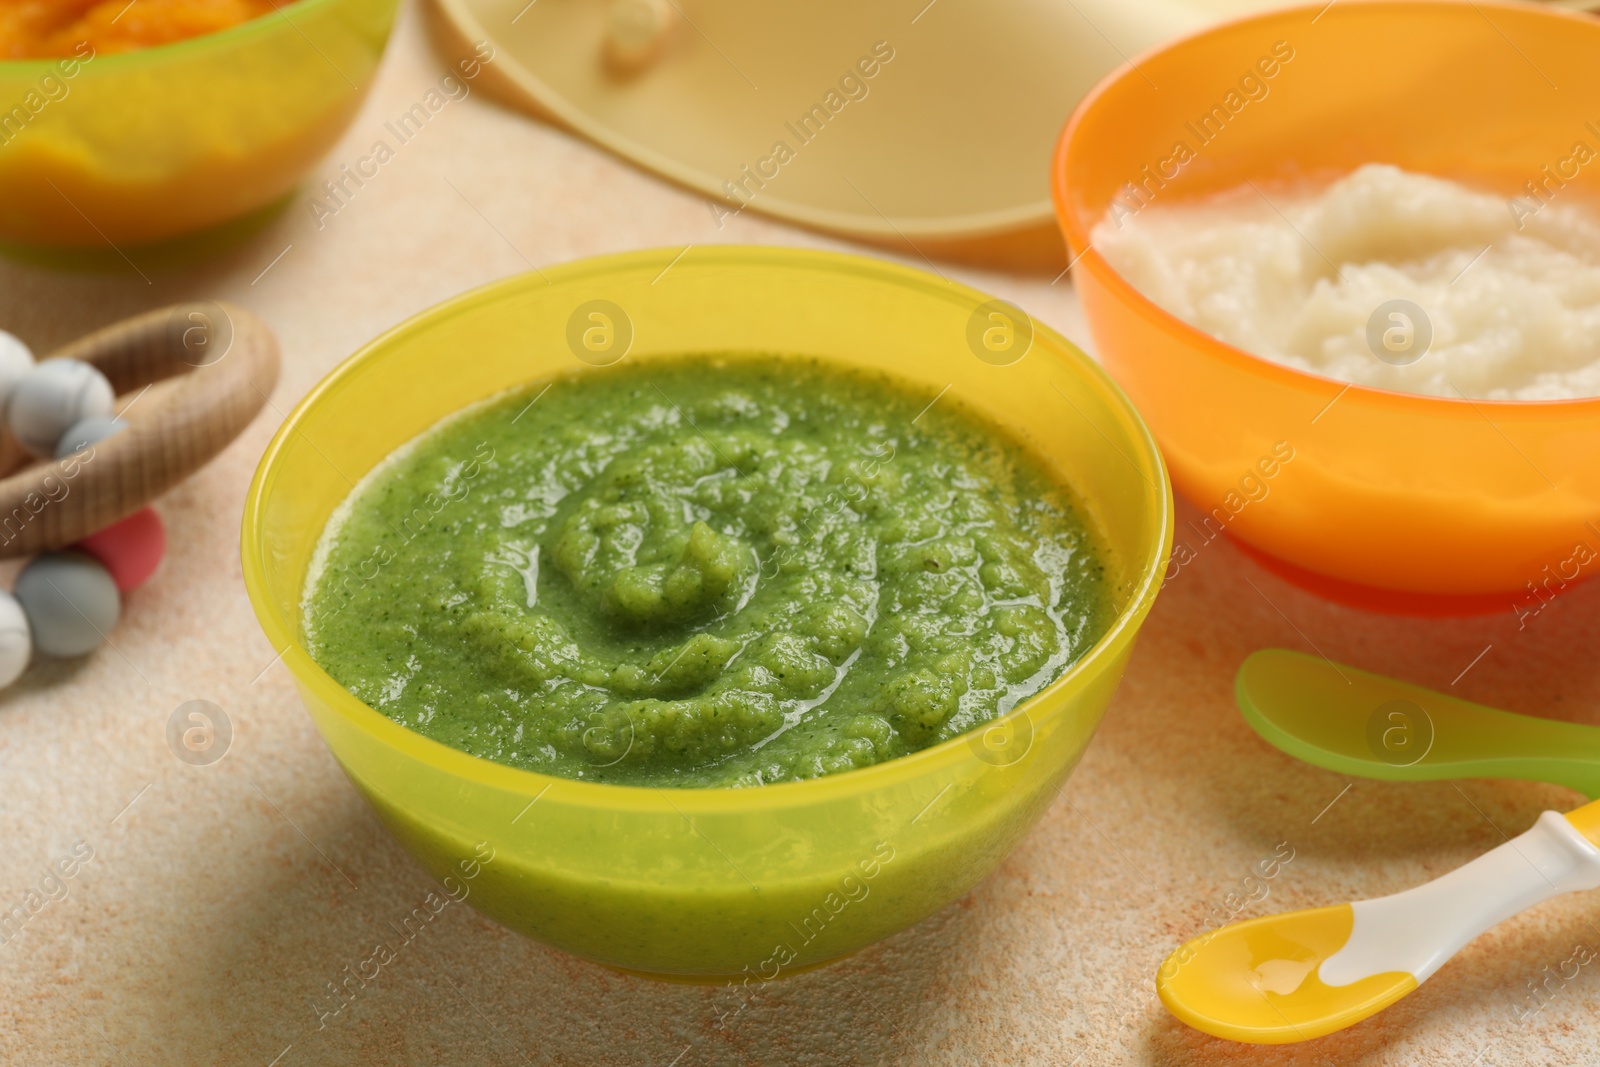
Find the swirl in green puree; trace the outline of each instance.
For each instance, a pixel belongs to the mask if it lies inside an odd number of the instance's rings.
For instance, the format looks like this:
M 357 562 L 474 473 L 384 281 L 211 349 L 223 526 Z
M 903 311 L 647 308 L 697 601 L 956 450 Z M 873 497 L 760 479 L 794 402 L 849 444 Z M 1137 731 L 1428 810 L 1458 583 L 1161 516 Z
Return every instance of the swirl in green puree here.
M 812 778 L 894 759 L 971 730 L 1044 688 L 1094 644 L 1114 616 L 1100 554 L 1070 493 L 1000 431 L 934 391 L 808 359 L 704 357 L 592 371 L 495 398 L 448 419 L 396 453 L 362 482 L 324 532 L 305 597 L 305 633 L 312 656 L 358 698 L 404 726 L 473 755 L 544 773 L 621 785 L 744 786 Z

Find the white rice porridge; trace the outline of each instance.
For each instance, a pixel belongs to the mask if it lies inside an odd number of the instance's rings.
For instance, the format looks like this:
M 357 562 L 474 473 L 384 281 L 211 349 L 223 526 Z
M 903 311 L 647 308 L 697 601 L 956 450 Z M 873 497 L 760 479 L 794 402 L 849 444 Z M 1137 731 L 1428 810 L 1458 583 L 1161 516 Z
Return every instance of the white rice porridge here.
M 1503 200 L 1446 180 L 1372 163 L 1309 196 L 1247 186 L 1203 201 L 1153 203 L 1134 213 L 1115 208 L 1092 234 L 1092 244 L 1123 277 L 1162 308 L 1231 345 L 1293 367 L 1362 385 L 1429 395 L 1491 399 L 1540 400 L 1600 395 L 1600 218 L 1574 203 Z

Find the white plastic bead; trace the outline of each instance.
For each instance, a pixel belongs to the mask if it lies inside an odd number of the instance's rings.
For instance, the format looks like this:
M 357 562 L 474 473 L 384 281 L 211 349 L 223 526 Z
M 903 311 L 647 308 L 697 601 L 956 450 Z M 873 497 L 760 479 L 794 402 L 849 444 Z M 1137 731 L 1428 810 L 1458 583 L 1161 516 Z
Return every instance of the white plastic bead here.
M 111 574 L 97 561 L 83 553 L 69 551 L 38 556 L 19 573 L 14 592 L 27 617 L 34 644 L 42 654 L 64 658 L 84 655 L 96 648 L 113 629 L 120 613 L 120 595 Z
M 10 594 L 0 591 L 0 688 L 8 687 L 21 675 L 29 663 L 32 652 L 32 641 L 30 627 L 25 613 L 19 601 Z
M 18 441 L 31 452 L 41 456 L 53 456 L 59 442 L 68 429 L 88 417 L 112 415 L 115 397 L 111 384 L 98 369 L 82 361 L 67 359 L 51 359 L 38 364 L 15 385 L 7 403 L 8 423 Z
M 119 432 L 128 425 L 122 418 L 97 415 L 78 421 L 62 436 L 54 451 L 54 458 L 59 459 L 83 450 Z
M 18 382 L 35 367 L 33 354 L 27 345 L 10 333 L 0 330 L 0 425 L 2 425 L 8 399 Z

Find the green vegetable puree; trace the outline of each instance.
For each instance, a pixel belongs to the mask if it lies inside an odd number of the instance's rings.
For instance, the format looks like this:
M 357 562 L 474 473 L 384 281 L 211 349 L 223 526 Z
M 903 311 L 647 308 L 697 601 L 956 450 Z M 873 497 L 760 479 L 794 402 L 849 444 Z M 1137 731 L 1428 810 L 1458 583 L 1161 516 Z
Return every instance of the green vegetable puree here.
M 807 359 L 686 359 L 593 371 L 496 398 L 450 418 L 402 449 L 365 479 L 324 532 L 305 597 L 305 631 L 312 656 L 361 700 L 410 729 L 483 758 L 550 774 L 602 782 L 672 786 L 744 786 L 811 778 L 894 759 L 973 729 L 1047 686 L 1096 641 L 1114 616 L 1098 551 L 1070 497 L 1020 448 L 946 396 Z

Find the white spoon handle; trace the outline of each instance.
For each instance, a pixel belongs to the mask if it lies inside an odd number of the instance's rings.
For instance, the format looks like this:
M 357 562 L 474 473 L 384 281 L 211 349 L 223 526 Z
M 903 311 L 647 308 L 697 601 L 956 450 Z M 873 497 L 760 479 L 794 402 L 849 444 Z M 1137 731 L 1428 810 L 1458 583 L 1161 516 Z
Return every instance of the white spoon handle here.
M 1556 895 L 1600 886 L 1600 850 L 1558 813 L 1546 811 L 1528 831 L 1459 868 L 1429 883 L 1393 895 L 1352 904 L 1354 923 L 1349 942 L 1320 965 L 1319 976 L 1326 985 L 1342 986 L 1379 973 L 1407 972 L 1421 984 L 1470 941 L 1502 921 Z

